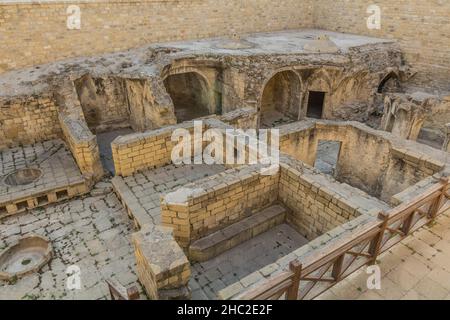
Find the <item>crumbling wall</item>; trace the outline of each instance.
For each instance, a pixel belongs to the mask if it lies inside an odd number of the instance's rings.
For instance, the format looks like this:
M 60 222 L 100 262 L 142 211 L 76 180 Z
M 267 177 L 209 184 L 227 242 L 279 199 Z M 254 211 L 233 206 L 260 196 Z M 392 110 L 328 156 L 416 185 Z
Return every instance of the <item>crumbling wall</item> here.
M 412 150 L 392 147 L 390 151 L 390 157 L 388 165 L 385 170 L 385 173 L 380 180 L 380 184 L 384 187 L 381 190 L 380 197 L 390 202 L 392 201 L 392 197 L 410 187 L 442 170 L 445 164 L 436 159 L 428 158 L 423 154 Z
M 432 117 L 432 107 L 436 105 L 436 101 L 430 98 L 426 95 L 422 98 L 420 94 L 407 95 L 409 94 L 389 94 L 385 96 L 383 117 L 381 121 L 381 128 L 386 131 L 390 132 L 394 135 L 404 139 L 415 140 L 418 138 L 426 116 Z
M 448 79 L 450 75 L 450 52 L 447 47 L 450 40 L 450 26 L 448 14 L 450 10 L 450 1 L 428 1 L 416 0 L 402 1 L 380 0 L 373 3 L 362 0 L 339 0 L 335 1 L 325 0 L 315 0 L 314 5 L 314 26 L 317 28 L 384 38 L 398 39 L 405 54 L 406 61 L 418 70 L 417 76 L 412 79 L 412 83 L 428 88 L 450 90 Z M 368 6 L 374 4 L 381 8 L 381 29 L 368 29 L 367 20 L 371 13 L 367 13 Z
M 136 131 L 143 131 L 151 129 L 156 129 L 164 126 L 171 125 L 176 123 L 173 107 L 160 79 L 150 78 L 152 79 L 126 79 L 124 84 L 130 117 L 130 123 L 132 128 Z
M 112 77 L 94 77 L 86 75 L 75 81 L 75 85 L 82 109 L 87 123 L 90 129 L 97 133 L 117 128 L 126 127 L 130 126 L 129 121 L 129 112 L 123 82 L 120 78 Z
M 116 76 L 106 77 L 94 77 L 86 75 L 75 81 L 76 88 L 86 121 L 90 129 L 96 133 L 126 127 L 131 127 L 136 131 L 143 131 L 147 129 L 154 129 L 166 125 L 175 124 L 175 119 L 172 106 L 158 87 L 158 80 L 150 79 L 130 79 Z
M 450 123 L 450 96 L 443 97 L 431 96 L 433 103 L 431 106 L 431 112 L 427 113 L 422 127 L 423 133 L 425 137 L 431 140 L 445 140 L 447 132 L 446 124 Z

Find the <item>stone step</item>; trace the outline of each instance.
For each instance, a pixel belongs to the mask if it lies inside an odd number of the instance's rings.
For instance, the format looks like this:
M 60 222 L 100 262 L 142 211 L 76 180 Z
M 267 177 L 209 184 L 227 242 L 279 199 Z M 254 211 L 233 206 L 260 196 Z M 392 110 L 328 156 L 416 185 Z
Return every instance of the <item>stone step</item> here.
M 264 232 L 284 222 L 286 214 L 286 208 L 279 205 L 274 205 L 263 210 L 262 211 L 213 233 L 192 243 L 189 248 L 189 257 L 191 261 L 196 261 L 201 262 L 206 261 Z

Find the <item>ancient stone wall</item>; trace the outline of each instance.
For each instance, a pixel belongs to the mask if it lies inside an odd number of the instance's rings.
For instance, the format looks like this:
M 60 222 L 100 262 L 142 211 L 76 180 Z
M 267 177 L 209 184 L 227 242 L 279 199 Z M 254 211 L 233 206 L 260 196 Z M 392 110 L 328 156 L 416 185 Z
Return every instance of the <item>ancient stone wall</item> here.
M 338 182 L 333 183 L 321 180 L 319 174 L 315 180 L 314 175 L 305 175 L 288 166 L 282 166 L 280 174 L 279 195 L 280 200 L 291 210 L 287 217 L 288 222 L 293 226 L 303 235 L 308 239 L 312 240 L 330 230 L 358 216 L 362 213 L 357 204 L 350 201 L 353 199 L 346 200 L 337 192 Z M 367 202 L 367 207 L 370 203 L 371 202 Z
M 96 138 L 90 131 L 84 122 L 78 119 L 65 118 L 61 117 L 61 126 L 65 140 L 82 174 L 94 181 L 100 179 L 103 175 L 103 168 L 101 163 L 99 150 Z
M 89 1 L 77 0 L 69 3 L 65 1 L 41 1 L 13 0 L 0 3 L 0 73 L 8 70 L 52 61 L 70 57 L 96 54 L 127 49 L 154 42 L 202 38 L 240 33 L 259 32 L 310 27 L 312 23 L 312 0 L 281 0 L 276 2 L 268 0 L 243 1 L 239 0 L 220 1 L 212 0 L 101 0 Z M 78 5 L 81 10 L 81 30 L 67 30 L 68 5 Z
M 191 273 L 189 261 L 179 246 L 173 239 L 171 228 L 166 228 L 159 226 L 145 225 L 140 232 L 133 234 L 132 239 L 135 250 L 136 264 L 136 268 L 139 279 L 145 290 L 149 298 L 153 300 L 158 299 L 164 299 L 166 295 L 175 292 L 180 299 L 180 293 L 186 292 L 186 287 Z M 185 299 L 189 297 L 184 296 Z
M 278 191 L 278 174 L 265 176 L 261 174 L 261 168 L 257 166 L 245 166 L 234 169 L 230 169 L 224 172 L 184 186 L 180 189 L 166 196 L 161 202 L 163 225 L 174 228 L 174 236 L 182 246 L 187 246 L 190 242 L 251 215 L 272 204 L 277 200 Z
M 185 129 L 189 131 L 192 137 L 194 129 L 193 122 L 187 122 L 176 126 L 170 126 L 157 130 L 123 136 L 116 138 L 111 145 L 116 175 L 128 176 L 140 170 L 155 168 L 163 166 L 172 163 L 172 150 L 177 143 L 172 141 L 172 134 L 175 129 Z M 191 142 L 194 144 L 194 138 Z
M 45 96 L 35 97 L 37 96 L 31 96 L 24 98 L 19 98 L 8 100 L 4 102 L 0 102 L 0 149 L 18 145 L 19 143 L 24 144 L 30 144 L 41 141 L 51 140 L 60 136 L 61 130 L 59 125 L 57 108 L 51 97 Z
M 413 65 L 419 72 L 412 82 L 431 88 L 440 88 L 444 90 L 450 90 L 448 79 L 450 75 L 450 17 L 450 1 L 428 1 L 416 0 L 402 1 L 380 0 L 372 3 L 379 5 L 381 9 L 381 30 L 371 30 L 367 28 L 367 19 L 371 14 L 366 12 L 371 3 L 363 0 L 339 0 L 335 1 L 325 0 L 315 0 L 314 5 L 314 27 L 342 32 L 394 39 L 398 39 L 405 54 L 407 62 Z
M 317 122 L 307 122 L 288 125 L 281 128 L 280 150 L 312 166 L 315 164 L 318 144 L 320 140 L 340 142 L 340 150 L 336 167 L 335 177 L 338 181 L 347 183 L 389 203 L 392 196 L 406 188 L 443 169 L 444 163 L 431 158 L 431 153 L 438 159 L 444 159 L 444 154 L 426 146 L 422 146 L 411 141 L 404 141 L 387 132 L 377 131 L 357 122 L 339 123 L 331 121 L 321 121 Z
M 128 105 L 126 99 L 126 94 L 123 87 L 122 79 L 115 79 L 114 77 L 102 78 L 93 78 L 89 74 L 75 81 L 75 85 L 82 109 L 87 123 L 90 129 L 96 132 L 100 132 L 111 128 L 124 127 L 130 126 L 129 121 L 129 116 Z

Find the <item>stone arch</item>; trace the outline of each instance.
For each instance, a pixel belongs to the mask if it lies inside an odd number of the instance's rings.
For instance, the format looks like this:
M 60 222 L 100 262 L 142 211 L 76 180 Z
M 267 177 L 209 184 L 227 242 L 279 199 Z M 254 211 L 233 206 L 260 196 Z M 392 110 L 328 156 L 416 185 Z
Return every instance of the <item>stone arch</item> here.
M 184 68 L 180 69 L 173 69 L 164 77 L 164 85 L 173 103 L 176 118 L 179 123 L 213 114 L 216 112 L 216 108 L 214 96 L 207 78 L 198 71 L 191 68 Z
M 302 83 L 300 78 L 296 72 L 291 69 L 286 69 L 284 70 L 278 70 L 271 75 L 264 83 L 261 96 L 260 113 L 261 122 L 270 122 L 274 117 L 283 116 L 298 121 L 300 108 Z
M 377 93 L 381 94 L 388 93 L 397 92 L 401 91 L 401 87 L 399 77 L 394 71 L 392 71 L 383 77 L 379 84 L 377 89 Z

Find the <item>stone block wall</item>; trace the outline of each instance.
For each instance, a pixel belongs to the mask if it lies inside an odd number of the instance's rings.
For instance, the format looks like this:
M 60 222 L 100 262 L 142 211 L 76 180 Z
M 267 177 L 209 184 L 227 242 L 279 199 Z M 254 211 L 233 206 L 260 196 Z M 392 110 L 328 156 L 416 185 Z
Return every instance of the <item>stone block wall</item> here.
M 64 118 L 61 115 L 61 126 L 63 133 L 63 135 L 74 158 L 82 174 L 93 180 L 99 180 L 103 175 L 103 168 L 101 163 L 99 150 L 96 138 L 90 131 L 84 121 L 77 119 L 72 119 L 69 117 Z
M 282 164 L 280 172 L 279 193 L 279 198 L 282 203 L 290 209 L 287 215 L 287 220 L 295 229 L 309 240 L 312 240 L 337 227 L 352 220 L 361 215 L 367 215 L 370 211 L 378 208 L 380 211 L 387 208 L 384 203 L 360 191 L 330 179 L 323 175 L 316 173 L 312 169 L 304 168 L 301 172 L 286 164 Z
M 335 1 L 325 0 L 315 0 L 314 5 L 314 26 L 318 28 L 392 39 L 398 39 L 408 62 L 420 72 L 413 81 L 418 84 L 432 88 L 440 88 L 444 90 L 450 90 L 448 79 L 450 75 L 450 26 L 450 1 L 430 1 L 414 0 L 402 1 L 380 0 L 372 2 L 361 0 L 339 0 Z M 367 18 L 371 15 L 366 11 L 370 4 L 380 5 L 381 11 L 381 30 L 371 30 L 367 28 Z
M 45 96 L 36 97 L 30 96 L 25 98 L 19 98 L 10 100 L 0 101 L 0 149 L 23 144 L 32 144 L 36 142 L 54 139 L 60 136 L 61 130 L 58 119 L 58 113 L 57 108 L 51 97 Z
M 243 166 L 238 168 L 228 170 L 224 172 L 187 185 L 180 189 L 166 196 L 161 200 L 162 218 L 163 225 L 174 228 L 174 236 L 181 245 L 187 247 L 191 242 L 251 215 L 272 204 L 278 199 L 278 174 L 269 176 L 262 176 L 258 166 Z
M 374 130 L 360 123 L 354 122 L 337 122 L 320 120 L 283 126 L 280 130 L 280 145 L 281 151 L 312 166 L 315 164 L 318 142 L 322 140 L 339 141 L 341 145 L 335 172 L 335 177 L 339 182 L 344 182 L 386 202 L 390 201 L 392 196 L 398 193 L 425 178 L 441 170 L 445 162 L 445 154 L 430 147 L 418 144 L 412 141 L 406 141 L 398 138 L 387 132 Z
M 190 268 L 190 264 L 183 251 L 173 239 L 172 232 L 169 228 L 165 228 L 160 226 L 147 225 L 139 232 L 132 235 L 135 252 L 138 277 L 144 288 L 148 296 L 152 300 L 157 300 L 167 295 L 167 290 L 172 290 L 171 296 L 178 291 L 180 295 L 178 298 L 189 298 L 185 296 L 186 288 L 191 273 Z
M 258 114 L 251 106 L 246 108 L 238 109 L 225 114 L 220 117 L 220 120 L 238 129 L 253 129 L 258 127 Z
M 386 199 L 395 204 L 396 202 L 396 195 L 411 187 L 425 179 L 444 169 L 445 162 L 437 159 L 433 159 L 430 155 L 425 155 L 421 152 L 416 152 L 415 150 L 396 147 L 390 149 L 390 157 L 389 162 L 385 170 L 386 174 L 385 174 L 381 183 L 384 185 L 381 195 L 381 199 Z
M 172 133 L 175 129 L 187 129 L 192 135 L 194 128 L 192 121 L 175 126 L 170 126 L 157 130 L 133 134 L 116 138 L 111 145 L 116 175 L 128 176 L 140 170 L 160 167 L 172 163 L 172 150 L 176 143 L 171 141 Z M 191 142 L 194 143 L 194 138 Z
M 0 73 L 9 70 L 76 56 L 90 55 L 114 51 L 124 50 L 154 42 L 192 39 L 244 33 L 294 29 L 312 26 L 312 0 L 282 0 L 278 1 L 264 0 L 245 1 L 237 0 L 222 1 L 212 0 L 98 0 L 92 1 L 76 0 L 69 3 L 65 1 L 41 1 L 13 0 L 0 3 Z M 69 5 L 78 5 L 81 10 L 81 30 L 71 30 L 67 29 L 67 9 Z

